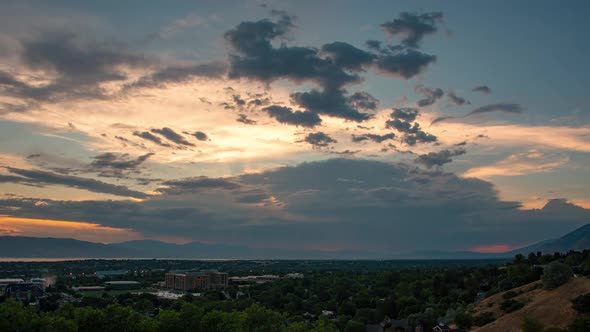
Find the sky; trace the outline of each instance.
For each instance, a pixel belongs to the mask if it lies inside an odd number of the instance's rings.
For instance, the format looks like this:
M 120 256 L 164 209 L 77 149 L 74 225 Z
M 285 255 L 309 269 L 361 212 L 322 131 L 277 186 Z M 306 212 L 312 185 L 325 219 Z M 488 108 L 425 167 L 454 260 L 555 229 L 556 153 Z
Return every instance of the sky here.
M 590 45 L 586 42 L 588 1 L 523 1 L 515 2 L 451 1 L 228 1 L 23 1 L 0 3 L 0 235 L 73 238 L 104 243 L 149 239 L 179 243 L 198 242 L 300 250 L 359 251 L 392 254 L 424 250 L 500 252 L 507 251 L 570 232 L 590 220 L 590 76 Z

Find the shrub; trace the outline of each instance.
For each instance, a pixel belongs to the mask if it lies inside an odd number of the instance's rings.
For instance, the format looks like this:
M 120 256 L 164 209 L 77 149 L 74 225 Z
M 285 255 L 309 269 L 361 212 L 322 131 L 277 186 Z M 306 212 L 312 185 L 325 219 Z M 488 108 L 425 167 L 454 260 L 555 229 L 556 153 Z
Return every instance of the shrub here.
M 510 299 L 515 297 L 520 294 L 516 293 L 518 292 L 512 291 L 508 291 L 501 296 L 505 299 Z
M 544 287 L 548 289 L 556 288 L 564 284 L 570 280 L 573 276 L 573 272 L 569 266 L 560 262 L 555 261 L 549 264 L 545 269 L 541 278 L 543 282 Z
M 573 308 L 580 313 L 590 313 L 590 293 L 587 294 L 579 296 L 572 301 L 573 305 Z
M 459 328 L 465 329 L 469 329 L 473 324 L 473 318 L 469 313 L 463 312 L 458 312 L 456 315 L 454 320 L 455 324 L 457 324 Z
M 590 317 L 585 317 L 587 318 L 579 318 L 577 319 L 569 326 L 568 331 L 571 332 L 585 332 L 590 331 Z
M 483 326 L 492 322 L 495 321 L 495 317 L 493 313 L 494 312 L 482 312 L 482 313 L 473 317 L 473 321 L 474 325 L 479 326 Z
M 521 331 L 524 332 L 542 332 L 544 329 L 544 325 L 540 322 L 534 319 L 529 317 L 525 317 L 522 322 L 521 325 Z
M 504 312 L 509 313 L 513 312 L 520 309 L 524 307 L 524 303 L 510 299 L 508 299 L 501 303 L 500 307 Z

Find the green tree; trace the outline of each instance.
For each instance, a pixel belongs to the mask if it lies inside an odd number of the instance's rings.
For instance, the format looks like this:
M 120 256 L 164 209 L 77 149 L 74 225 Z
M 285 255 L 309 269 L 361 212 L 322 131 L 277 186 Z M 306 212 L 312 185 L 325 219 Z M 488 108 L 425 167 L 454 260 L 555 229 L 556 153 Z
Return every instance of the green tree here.
M 556 288 L 569 281 L 573 277 L 573 273 L 571 268 L 567 265 L 563 263 L 555 261 L 551 263 L 545 268 L 541 278 L 545 288 L 550 289 Z
M 157 317 L 158 323 L 158 331 L 165 332 L 182 332 L 184 329 L 181 319 L 181 315 L 179 312 L 172 310 L 167 310 L 165 309 L 160 311 Z
M 209 312 L 202 317 L 200 326 L 201 326 L 200 330 L 210 332 L 243 331 L 242 326 L 242 318 L 240 314 L 234 313 L 226 313 L 218 310 L 214 310 Z
M 0 331 L 17 331 L 22 332 L 35 331 L 36 327 L 39 323 L 39 319 L 38 315 L 28 308 L 23 307 L 21 303 L 9 299 L 0 305 Z
M 338 329 L 335 324 L 325 317 L 321 317 L 316 323 L 316 326 L 310 331 L 313 332 L 338 332 Z
M 78 332 L 78 326 L 74 321 L 68 320 L 62 316 L 57 315 L 53 314 L 46 314 L 41 317 L 40 327 L 39 332 Z
M 364 324 L 361 322 L 353 320 L 350 320 L 346 325 L 345 329 L 344 327 L 344 332 L 362 332 L 366 331 L 365 324 Z
M 187 303 L 182 304 L 180 311 L 180 316 L 183 326 L 184 331 L 198 331 L 201 320 L 204 314 L 203 309 L 192 303 Z
M 102 310 L 97 309 L 90 307 L 84 307 L 75 309 L 74 318 L 77 324 L 79 331 L 90 332 L 100 332 L 106 330 L 106 319 L 104 314 Z
M 278 313 L 256 304 L 253 304 L 244 311 L 245 318 L 243 324 L 245 331 L 250 332 L 273 332 L 282 331 L 285 327 L 285 319 Z
M 286 328 L 285 332 L 306 332 L 310 331 L 310 330 L 307 324 L 303 322 L 296 322 L 292 324 L 291 324 Z

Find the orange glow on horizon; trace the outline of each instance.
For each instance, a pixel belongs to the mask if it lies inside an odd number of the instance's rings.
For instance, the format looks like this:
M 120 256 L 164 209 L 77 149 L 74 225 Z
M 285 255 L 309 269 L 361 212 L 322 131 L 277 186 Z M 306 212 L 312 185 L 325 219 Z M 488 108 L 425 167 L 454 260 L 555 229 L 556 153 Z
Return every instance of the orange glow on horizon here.
M 69 221 L 45 219 L 27 218 L 23 218 L 4 215 L 0 215 L 0 235 L 20 236 L 43 237 L 73 238 L 79 240 L 104 243 L 141 239 L 143 238 L 139 233 L 132 229 L 103 226 L 99 224 L 79 221 Z
M 481 253 L 503 253 L 511 251 L 520 247 L 514 246 L 513 246 L 505 244 L 497 244 L 493 245 L 487 245 L 474 247 L 469 250 L 471 251 Z

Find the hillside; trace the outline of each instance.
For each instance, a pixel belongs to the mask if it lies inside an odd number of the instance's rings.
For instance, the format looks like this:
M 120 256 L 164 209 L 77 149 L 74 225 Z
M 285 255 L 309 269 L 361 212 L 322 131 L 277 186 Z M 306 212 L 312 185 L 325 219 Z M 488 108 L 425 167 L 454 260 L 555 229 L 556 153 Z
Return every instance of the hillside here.
M 525 303 L 524 307 L 516 311 L 507 314 L 500 309 L 500 305 L 504 300 L 502 296 L 505 292 L 497 294 L 485 299 L 475 307 L 476 315 L 485 312 L 493 312 L 497 319 L 493 322 L 482 327 L 476 328 L 471 332 L 501 332 L 518 331 L 523 318 L 527 316 L 537 319 L 547 327 L 554 327 L 565 328 L 574 320 L 576 313 L 572 307 L 571 300 L 580 295 L 590 293 L 590 279 L 584 277 L 576 278 L 556 289 L 552 290 L 546 290 L 535 286 L 540 282 L 532 283 L 513 289 L 517 293 L 522 291 L 523 293 L 512 299 Z
M 565 252 L 572 250 L 579 251 L 590 248 L 590 224 L 586 224 L 572 231 L 557 239 L 546 240 L 539 243 L 510 252 L 511 256 L 518 253 L 527 254 L 531 252 L 535 252 L 540 251 L 544 253 Z

